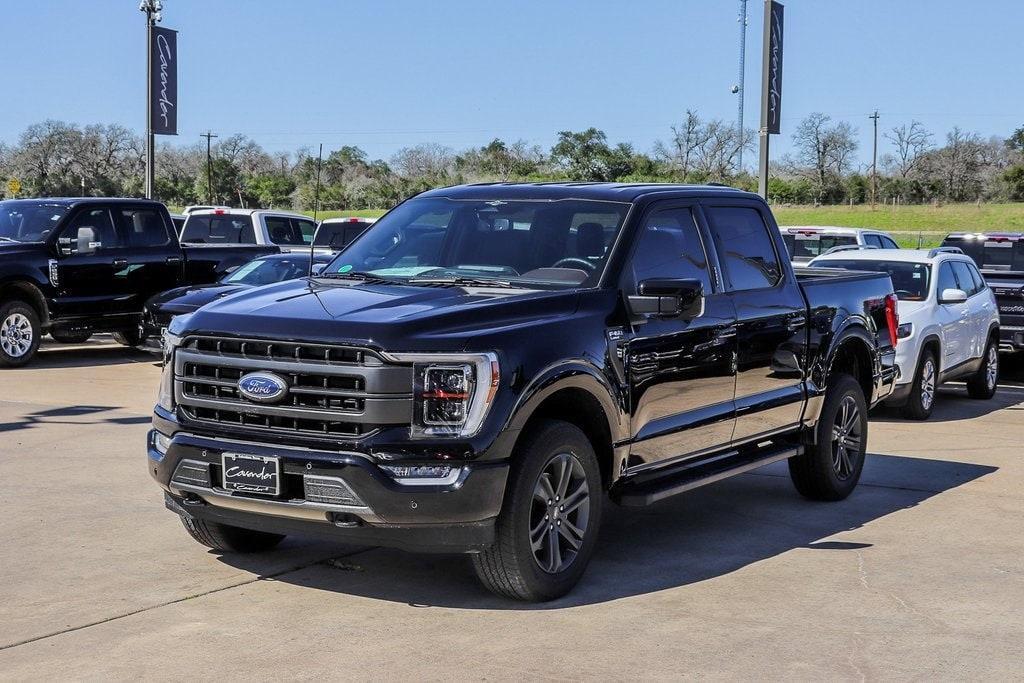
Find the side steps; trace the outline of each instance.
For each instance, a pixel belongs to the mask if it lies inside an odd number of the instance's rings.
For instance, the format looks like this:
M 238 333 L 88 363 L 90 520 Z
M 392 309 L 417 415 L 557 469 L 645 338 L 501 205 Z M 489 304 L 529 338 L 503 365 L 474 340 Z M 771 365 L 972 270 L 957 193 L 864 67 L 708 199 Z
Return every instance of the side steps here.
M 705 458 L 689 461 L 654 472 L 639 474 L 624 483 L 612 494 L 619 504 L 628 507 L 646 506 L 677 494 L 782 460 L 802 454 L 803 445 L 784 444 L 751 451 L 730 451 Z

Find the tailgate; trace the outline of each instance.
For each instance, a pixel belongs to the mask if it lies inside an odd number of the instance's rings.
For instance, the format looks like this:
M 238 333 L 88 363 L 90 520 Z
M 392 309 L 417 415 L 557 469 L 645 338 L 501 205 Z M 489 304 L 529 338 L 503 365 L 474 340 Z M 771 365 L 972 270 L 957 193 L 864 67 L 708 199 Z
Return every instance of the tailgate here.
M 990 271 L 982 273 L 995 295 L 1002 325 L 1006 327 L 1024 327 L 1024 277 L 1021 282 L 1002 279 L 1001 275 L 1005 278 L 1005 274 L 997 274 Z

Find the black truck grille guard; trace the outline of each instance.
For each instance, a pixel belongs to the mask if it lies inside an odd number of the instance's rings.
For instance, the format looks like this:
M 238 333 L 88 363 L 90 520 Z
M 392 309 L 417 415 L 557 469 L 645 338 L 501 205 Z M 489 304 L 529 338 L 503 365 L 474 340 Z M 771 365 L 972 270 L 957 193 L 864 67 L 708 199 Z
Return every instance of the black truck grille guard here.
M 174 386 L 175 400 L 181 414 L 187 421 L 232 432 L 245 431 L 328 439 L 363 439 L 385 427 L 409 424 L 412 414 L 413 371 L 411 366 L 389 363 L 374 351 L 357 347 L 268 340 L 190 336 L 177 348 L 174 358 Z M 237 388 L 240 378 L 253 372 L 270 372 L 287 381 L 288 390 L 279 402 L 257 402 L 249 399 Z

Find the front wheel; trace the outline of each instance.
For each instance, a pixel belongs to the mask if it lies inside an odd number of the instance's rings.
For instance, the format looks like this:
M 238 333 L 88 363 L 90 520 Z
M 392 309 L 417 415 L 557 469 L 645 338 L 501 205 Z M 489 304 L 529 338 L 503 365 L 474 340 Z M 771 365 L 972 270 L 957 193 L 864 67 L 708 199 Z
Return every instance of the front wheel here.
M 0 305 L 0 366 L 17 367 L 25 365 L 34 357 L 41 341 L 42 331 L 38 315 L 32 307 L 21 301 L 10 301 Z
M 922 353 L 907 402 L 902 411 L 904 416 L 916 420 L 925 420 L 929 418 L 933 409 L 938 376 L 935 354 L 931 350 L 927 350 Z
M 791 479 L 800 494 L 810 499 L 834 501 L 845 499 L 854 489 L 860 478 L 865 458 L 868 429 L 867 406 L 862 388 L 854 378 L 844 373 L 833 376 L 816 426 L 815 443 L 807 445 L 801 455 L 790 458 L 788 462 Z
M 990 339 L 986 348 L 981 366 L 967 381 L 968 394 L 971 398 L 984 400 L 991 399 L 996 393 L 999 375 L 999 357 L 997 344 L 995 340 Z
M 515 450 L 504 502 L 496 524 L 496 539 L 491 547 L 473 556 L 474 569 L 481 582 L 494 593 L 516 600 L 539 602 L 555 599 L 568 593 L 581 577 L 595 549 L 601 518 L 603 490 L 599 466 L 593 447 L 583 432 L 574 425 L 559 421 L 545 421 L 531 430 Z

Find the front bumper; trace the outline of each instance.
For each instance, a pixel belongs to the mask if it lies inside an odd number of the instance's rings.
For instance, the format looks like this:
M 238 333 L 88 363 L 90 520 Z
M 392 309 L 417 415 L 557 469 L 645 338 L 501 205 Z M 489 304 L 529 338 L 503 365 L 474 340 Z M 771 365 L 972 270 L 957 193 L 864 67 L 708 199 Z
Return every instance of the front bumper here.
M 500 510 L 508 474 L 508 459 L 451 463 L 459 473 L 437 483 L 399 482 L 379 466 L 377 460 L 366 454 L 272 445 L 172 431 L 174 423 L 157 415 L 153 423 L 162 430 L 151 430 L 147 443 L 149 472 L 165 491 L 167 507 L 178 513 L 235 526 L 268 532 L 326 537 L 342 542 L 403 548 L 416 551 L 459 552 L 479 550 L 493 543 L 494 521 Z M 221 485 L 220 464 L 222 452 L 280 457 L 282 495 L 272 498 L 227 491 Z M 341 480 L 355 495 L 356 501 L 342 504 L 304 500 L 306 481 Z M 210 480 L 198 483 L 179 468 L 183 460 L 193 470 L 206 466 Z M 172 437 L 161 449 L 156 443 L 157 433 Z

